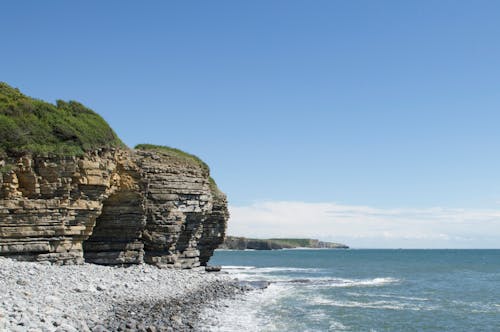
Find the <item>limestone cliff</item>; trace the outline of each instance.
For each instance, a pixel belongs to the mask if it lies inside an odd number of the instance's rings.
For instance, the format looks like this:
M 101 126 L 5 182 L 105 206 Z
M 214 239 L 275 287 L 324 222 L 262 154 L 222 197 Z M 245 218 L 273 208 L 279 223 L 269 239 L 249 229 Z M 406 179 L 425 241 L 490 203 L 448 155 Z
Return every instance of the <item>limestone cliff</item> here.
M 126 148 L 102 119 L 80 104 L 59 102 L 57 106 L 30 99 L 4 84 L 0 84 L 0 125 L 2 141 L 0 145 L 0 255 L 26 260 L 49 261 L 63 264 L 89 262 L 100 264 L 135 264 L 144 262 L 163 267 L 189 268 L 206 264 L 215 249 L 223 242 L 228 216 L 226 199 L 210 177 L 208 166 L 195 157 L 175 149 L 144 144 L 135 150 Z M 103 133 L 100 141 L 83 132 L 90 129 Z M 17 137 L 27 134 L 24 146 L 15 145 Z M 110 136 L 117 144 L 106 146 Z M 53 130 L 51 136 L 46 135 L 47 128 Z M 99 143 L 105 147 L 96 148 Z
M 81 157 L 38 157 L 24 156 L 8 161 L 16 167 L 0 175 L 0 254 L 27 260 L 46 260 L 62 263 L 80 263 L 84 261 L 102 264 L 131 264 L 145 262 L 161 266 L 188 268 L 206 263 L 215 249 L 223 240 L 228 215 L 225 196 L 211 186 L 208 170 L 193 163 L 185 163 L 162 151 L 126 150 L 111 150 L 89 153 Z
M 63 263 L 83 263 L 82 244 L 92 232 L 97 218 L 102 212 L 102 203 L 117 186 L 116 164 L 112 152 L 102 152 L 79 157 L 56 157 L 38 158 L 27 155 L 19 158 L 9 158 L 1 161 L 14 165 L 11 170 L 4 172 L 0 177 L 2 188 L 0 195 L 0 254 L 22 259 L 57 261 Z

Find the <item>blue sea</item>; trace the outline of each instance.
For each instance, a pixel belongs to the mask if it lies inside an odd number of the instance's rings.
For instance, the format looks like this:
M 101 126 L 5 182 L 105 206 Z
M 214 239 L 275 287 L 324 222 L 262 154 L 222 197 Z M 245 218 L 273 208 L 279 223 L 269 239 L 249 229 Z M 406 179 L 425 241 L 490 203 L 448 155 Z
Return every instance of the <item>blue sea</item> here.
M 500 331 L 500 250 L 379 250 L 300 249 L 296 250 L 256 251 L 217 251 L 210 261 L 210 265 L 223 265 L 223 270 L 242 281 L 269 281 L 270 285 L 265 289 L 253 291 L 240 299 L 226 301 L 224 309 L 219 312 L 211 330 L 220 331 L 471 331 Z

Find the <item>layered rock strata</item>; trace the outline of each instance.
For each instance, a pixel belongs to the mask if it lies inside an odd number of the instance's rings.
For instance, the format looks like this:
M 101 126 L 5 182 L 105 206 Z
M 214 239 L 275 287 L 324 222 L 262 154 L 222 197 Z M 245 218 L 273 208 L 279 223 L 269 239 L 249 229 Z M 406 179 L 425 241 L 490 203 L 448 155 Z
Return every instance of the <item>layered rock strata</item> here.
M 223 240 L 226 222 L 228 217 L 226 205 L 220 207 L 219 193 L 211 187 L 208 168 L 196 163 L 190 163 L 158 151 L 136 151 L 136 162 L 142 170 L 143 178 L 147 184 L 145 192 L 146 204 L 145 212 L 147 220 L 142 239 L 145 250 L 145 262 L 157 265 L 186 268 L 200 265 L 200 257 L 204 257 L 201 263 L 206 264 L 206 256 L 211 254 Z M 221 209 L 225 211 L 225 220 L 219 217 Z
M 9 164 L 13 165 L 13 169 L 2 174 L 2 189 L 0 193 L 0 254 L 24 260 L 45 260 L 63 263 L 83 263 L 82 242 L 92 234 L 96 218 L 101 214 L 103 201 L 116 186 L 116 165 L 114 152 L 97 152 L 84 157 L 59 157 L 33 158 L 27 155 L 17 159 L 9 160 Z
M 227 226 L 227 222 L 229 218 L 229 213 L 227 207 L 227 202 L 226 195 L 219 191 L 216 187 L 212 187 L 213 198 L 212 211 L 205 222 L 202 235 L 198 243 L 198 248 L 200 251 L 200 265 L 206 265 L 213 253 L 215 249 L 217 249 L 219 245 L 223 243 Z
M 141 177 L 141 171 L 132 159 L 128 157 L 116 159 L 117 163 L 115 174 L 116 180 L 110 193 L 102 202 L 102 212 L 97 218 L 91 236 L 83 242 L 84 257 L 85 261 L 98 264 L 137 264 L 143 262 L 144 252 L 144 245 L 141 240 L 142 232 L 146 224 L 145 207 L 145 193 L 146 186 Z
M 189 268 L 205 264 L 215 248 L 222 242 L 228 216 L 225 196 L 211 185 L 208 168 L 159 151 L 136 151 L 108 149 L 89 153 L 81 157 L 32 157 L 28 155 L 0 161 L 4 165 L 13 165 L 10 169 L 4 167 L 0 179 L 0 255 L 26 260 L 49 261 L 60 263 L 81 263 L 85 261 L 101 264 L 135 264 L 145 262 L 165 267 Z

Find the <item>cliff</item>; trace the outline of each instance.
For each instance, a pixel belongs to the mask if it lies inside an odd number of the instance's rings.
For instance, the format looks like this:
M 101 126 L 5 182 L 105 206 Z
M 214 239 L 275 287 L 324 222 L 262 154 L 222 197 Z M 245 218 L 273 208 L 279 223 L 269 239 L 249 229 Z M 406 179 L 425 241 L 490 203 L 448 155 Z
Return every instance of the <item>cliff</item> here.
M 269 239 L 256 239 L 241 237 L 227 236 L 219 248 L 222 249 L 245 250 L 245 249 L 264 250 L 299 248 L 320 248 L 343 249 L 349 248 L 347 245 L 338 243 L 325 242 L 314 239 L 292 239 L 294 238 L 284 239 L 275 238 Z
M 88 262 L 110 265 L 148 263 L 163 267 L 190 268 L 206 264 L 213 252 L 223 240 L 228 216 L 226 197 L 219 190 L 210 176 L 208 166 L 194 156 L 172 148 L 150 145 L 140 145 L 133 150 L 126 147 L 102 118 L 79 103 L 59 101 L 54 105 L 30 98 L 2 83 L 0 87 L 0 204 L 0 255 L 24 260 L 49 261 L 62 264 Z

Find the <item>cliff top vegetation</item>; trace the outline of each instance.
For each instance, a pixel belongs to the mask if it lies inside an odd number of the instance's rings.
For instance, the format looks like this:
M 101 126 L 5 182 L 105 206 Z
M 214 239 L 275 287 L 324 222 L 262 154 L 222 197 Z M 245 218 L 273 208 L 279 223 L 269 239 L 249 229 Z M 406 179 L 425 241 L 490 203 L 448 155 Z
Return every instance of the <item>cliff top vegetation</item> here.
M 0 160 L 8 155 L 20 155 L 28 153 L 35 155 L 75 156 L 82 155 L 86 152 L 102 148 L 125 148 L 126 146 L 102 117 L 79 102 L 58 100 L 53 104 L 27 96 L 4 82 L 0 82 Z M 134 148 L 144 150 L 154 150 L 183 163 L 199 166 L 209 174 L 210 171 L 208 165 L 196 156 L 175 148 L 150 144 L 139 144 Z M 213 193 L 220 193 L 214 180 L 210 177 L 210 185 Z M 11 166 L 2 166 L 2 171 L 9 170 Z
M 198 157 L 194 155 L 178 149 L 166 146 L 157 145 L 149 144 L 139 144 L 135 146 L 135 149 L 142 150 L 150 150 L 155 151 L 167 156 L 175 159 L 181 162 L 191 164 L 200 167 L 204 170 L 209 174 L 210 172 L 209 166 L 202 160 Z M 212 177 L 209 177 L 209 183 L 212 193 L 215 195 L 222 194 L 218 187 L 215 181 Z
M 78 102 L 57 100 L 55 105 L 47 102 L 29 97 L 5 83 L 0 82 L 0 157 L 10 154 L 18 154 L 31 153 L 35 155 L 46 155 L 50 154 L 68 156 L 81 155 L 85 152 L 101 148 L 126 147 L 112 129 L 101 116 Z
M 276 238 L 264 239 L 250 238 L 230 236 L 226 236 L 225 240 L 221 248 L 242 250 L 246 249 L 269 250 L 273 249 L 296 248 L 340 248 L 344 249 L 349 247 L 344 244 L 320 241 L 316 239 L 304 238 Z
M 307 247 L 311 245 L 311 239 L 305 238 L 272 238 L 268 240 L 270 240 L 285 246 L 298 247 Z
M 178 149 L 166 146 L 149 144 L 139 144 L 135 146 L 135 149 L 142 150 L 149 150 L 156 151 L 162 154 L 175 159 L 181 162 L 183 162 L 196 165 L 209 172 L 209 166 L 197 156 L 188 153 Z

